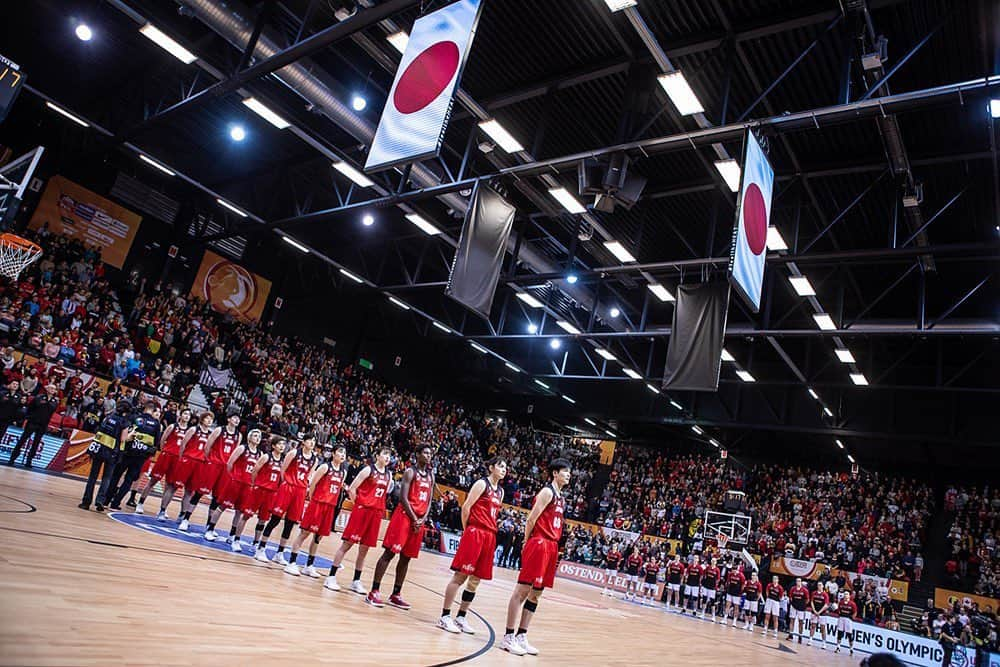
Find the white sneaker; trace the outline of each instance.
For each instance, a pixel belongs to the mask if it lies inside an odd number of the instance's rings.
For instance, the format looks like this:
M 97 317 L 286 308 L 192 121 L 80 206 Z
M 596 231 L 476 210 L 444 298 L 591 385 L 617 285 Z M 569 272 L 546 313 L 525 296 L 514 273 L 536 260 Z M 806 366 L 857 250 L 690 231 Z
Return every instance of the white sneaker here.
M 214 542 L 217 538 L 217 533 L 213 530 L 206 530 L 203 537 L 206 541 Z
M 264 548 L 258 548 L 255 554 L 254 558 L 259 562 L 266 563 L 270 562 L 270 558 L 268 557 Z
M 178 528 L 179 530 L 183 532 L 187 532 L 189 528 L 189 522 L 186 518 L 179 523 Z
M 284 566 L 290 564 L 286 554 L 284 552 L 280 552 L 274 558 L 273 562 L 279 565 Z
M 333 591 L 337 591 L 342 590 L 340 586 L 337 582 L 335 576 L 327 576 L 326 581 L 325 579 L 324 587 L 328 589 Z
M 368 591 L 363 585 L 360 580 L 353 580 L 350 585 L 350 590 L 360 595 L 367 595 Z
M 515 655 L 524 656 L 527 652 L 520 644 L 520 642 L 516 639 L 514 635 L 505 634 L 500 646 L 501 650 L 505 650 Z
M 526 654 L 531 655 L 539 655 L 539 650 L 527 642 L 526 634 L 522 634 L 516 636 L 517 641 Z
M 165 511 L 160 511 L 157 515 L 156 520 L 160 522 L 164 522 L 168 520 L 168 517 Z
M 701 612 L 699 616 L 700 619 L 705 619 L 705 613 L 703 612 Z
M 821 650 L 827 650 L 827 645 L 825 641 L 820 645 Z
M 144 510 L 143 505 L 142 503 L 138 503 L 134 509 L 134 513 L 140 515 L 144 514 Z
M 462 631 L 452 618 L 450 615 L 448 616 L 442 616 L 439 620 L 438 627 L 450 633 L 456 634 L 460 634 Z
M 234 539 L 231 543 L 230 548 L 232 552 L 237 553 L 242 553 L 242 548 L 240 540 Z
M 476 633 L 476 631 L 469 622 L 466 617 L 460 616 L 454 620 L 456 626 L 464 633 L 472 635 Z
M 302 572 L 303 574 L 312 578 L 320 578 L 320 574 L 316 567 L 311 565 L 303 569 Z
M 295 563 L 289 563 L 284 567 L 283 572 L 290 575 L 296 576 L 300 576 L 301 572 L 299 566 Z

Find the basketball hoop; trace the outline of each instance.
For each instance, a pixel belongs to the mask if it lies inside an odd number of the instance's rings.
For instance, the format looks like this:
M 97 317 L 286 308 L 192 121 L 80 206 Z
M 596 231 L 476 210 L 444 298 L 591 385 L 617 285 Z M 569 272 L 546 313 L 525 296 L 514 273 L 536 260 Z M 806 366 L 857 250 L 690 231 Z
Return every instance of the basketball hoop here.
M 42 250 L 38 245 L 14 234 L 5 233 L 0 235 L 0 275 L 5 276 L 13 281 L 17 281 L 19 274 L 29 265 L 41 256 Z
M 719 532 L 716 536 L 716 540 L 720 551 L 725 551 L 729 540 L 729 536 L 724 533 Z

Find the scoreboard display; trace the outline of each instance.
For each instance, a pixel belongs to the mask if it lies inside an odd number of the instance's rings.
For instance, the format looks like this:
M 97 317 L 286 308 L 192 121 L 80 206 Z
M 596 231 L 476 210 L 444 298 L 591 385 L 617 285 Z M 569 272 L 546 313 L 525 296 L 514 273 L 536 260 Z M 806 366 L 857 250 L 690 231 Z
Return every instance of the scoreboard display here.
M 0 122 L 4 121 L 17 96 L 24 84 L 26 76 L 17 64 L 1 55 L 0 56 Z

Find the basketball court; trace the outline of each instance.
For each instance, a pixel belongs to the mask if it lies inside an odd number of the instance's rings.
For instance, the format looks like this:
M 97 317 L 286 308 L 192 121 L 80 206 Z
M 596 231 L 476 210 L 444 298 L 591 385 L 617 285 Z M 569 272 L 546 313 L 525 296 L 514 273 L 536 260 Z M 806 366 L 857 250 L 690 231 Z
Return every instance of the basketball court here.
M 474 607 L 477 635 L 449 635 L 436 627 L 444 587 L 450 577 L 449 558 L 426 551 L 411 565 L 404 592 L 413 610 L 373 609 L 357 594 L 324 590 L 321 580 L 285 575 L 278 566 L 257 563 L 250 557 L 171 537 L 172 522 L 153 532 L 114 520 L 117 515 L 132 516 L 130 512 L 102 514 L 76 509 L 82 484 L 76 480 L 0 467 L 0 526 L 5 546 L 0 565 L 0 597 L 6 618 L 0 630 L 0 664 L 7 665 L 233 665 L 279 659 L 292 664 L 412 665 L 594 664 L 619 665 L 674 664 L 850 665 L 861 659 L 760 636 L 757 628 L 754 634 L 600 596 L 600 588 L 560 579 L 539 604 L 545 609 L 532 627 L 532 640 L 542 653 L 536 658 L 512 656 L 496 648 L 516 572 L 498 567 L 494 581 L 481 585 Z M 321 544 L 319 555 L 330 559 L 339 541 L 335 536 Z M 191 529 L 204 522 L 204 505 L 194 516 Z M 367 563 L 363 580 L 367 586 L 372 562 Z

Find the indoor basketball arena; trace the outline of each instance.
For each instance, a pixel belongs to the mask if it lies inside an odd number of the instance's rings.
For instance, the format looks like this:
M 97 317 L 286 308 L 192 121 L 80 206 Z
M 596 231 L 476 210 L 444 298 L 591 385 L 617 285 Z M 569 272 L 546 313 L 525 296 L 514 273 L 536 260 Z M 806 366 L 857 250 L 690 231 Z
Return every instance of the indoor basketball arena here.
M 5 5 L 0 73 L 0 667 L 46 665 L 690 665 L 1000 667 L 1000 443 L 996 423 L 1000 391 L 1000 2 L 981 0 L 32 0 Z

